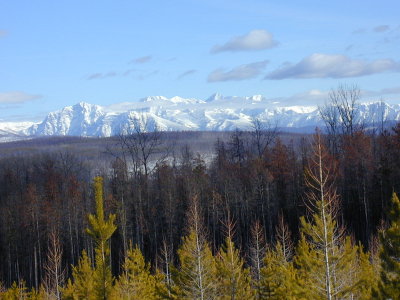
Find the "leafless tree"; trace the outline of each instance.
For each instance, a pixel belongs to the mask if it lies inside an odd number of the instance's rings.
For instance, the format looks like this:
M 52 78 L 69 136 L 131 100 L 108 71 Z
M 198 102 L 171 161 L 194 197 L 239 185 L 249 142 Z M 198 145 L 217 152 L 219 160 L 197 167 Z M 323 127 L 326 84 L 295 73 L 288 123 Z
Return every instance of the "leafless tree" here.
M 282 214 L 281 216 L 281 213 L 278 217 L 278 225 L 276 228 L 276 240 L 279 241 L 282 246 L 283 254 L 285 258 L 286 261 L 290 261 L 292 258 L 294 253 L 293 252 L 294 244 L 291 237 L 291 232 Z
M 351 86 L 345 85 L 340 85 L 336 90 L 332 90 L 329 96 L 334 106 L 336 106 L 342 123 L 342 130 L 344 134 L 352 135 L 359 125 L 359 120 L 357 118 L 358 101 L 360 100 L 360 89 L 355 85 Z
M 48 248 L 47 261 L 44 267 L 45 271 L 44 285 L 47 293 L 50 299 L 61 299 L 60 289 L 63 284 L 65 276 L 65 271 L 62 267 L 62 257 L 63 253 L 60 241 L 59 240 L 59 234 L 54 230 L 52 230 L 49 235 L 49 243 Z
M 228 143 L 228 151 L 231 161 L 235 163 L 239 163 L 239 165 L 241 165 L 245 159 L 245 141 L 243 131 L 236 129 L 232 134 Z
M 274 140 L 277 135 L 277 124 L 272 125 L 268 122 L 264 122 L 264 123 L 258 118 L 253 118 L 252 121 L 252 133 L 253 143 L 256 149 L 258 157 L 261 158 L 267 148 Z
M 168 292 L 168 296 L 170 297 L 171 295 L 171 291 L 170 291 L 173 284 L 171 272 L 171 266 L 173 266 L 173 250 L 171 246 L 166 243 L 168 242 L 164 239 L 162 243 L 162 247 L 158 259 L 161 266 L 161 271 L 164 275 L 165 284 L 166 284 Z
M 262 226 L 258 220 L 253 225 L 251 229 L 251 233 L 250 256 L 250 263 L 252 272 L 252 276 L 257 282 L 261 282 L 261 270 L 264 265 L 264 259 L 267 248 L 267 245 L 265 239 L 265 234 Z

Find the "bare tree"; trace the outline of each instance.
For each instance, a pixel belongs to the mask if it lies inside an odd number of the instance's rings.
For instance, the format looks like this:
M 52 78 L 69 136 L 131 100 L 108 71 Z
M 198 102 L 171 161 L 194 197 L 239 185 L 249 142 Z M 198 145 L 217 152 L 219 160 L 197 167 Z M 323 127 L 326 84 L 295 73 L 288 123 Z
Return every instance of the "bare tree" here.
M 62 267 L 62 257 L 63 253 L 60 241 L 58 232 L 53 229 L 49 235 L 49 241 L 47 257 L 47 261 L 44 267 L 45 272 L 44 283 L 45 289 L 50 299 L 61 299 L 60 289 L 63 284 L 65 277 L 65 271 Z
M 291 237 L 291 232 L 282 214 L 281 213 L 278 217 L 278 225 L 276 228 L 276 239 L 282 246 L 283 255 L 286 261 L 290 261 L 291 260 L 293 256 L 293 252 L 294 244 Z
M 250 254 L 250 263 L 252 272 L 252 276 L 256 282 L 257 289 L 262 276 L 261 274 L 261 270 L 264 265 L 264 259 L 267 248 L 267 245 L 265 239 L 265 234 L 262 226 L 258 220 L 253 225 L 251 229 L 251 233 Z
M 173 265 L 173 250 L 171 246 L 167 244 L 167 242 L 165 238 L 162 243 L 162 247 L 158 259 L 161 266 L 161 271 L 164 275 L 164 280 L 167 287 L 168 295 L 170 298 L 171 296 L 171 289 L 173 285 L 171 270 L 171 268 Z
M 329 98 L 332 105 L 336 108 L 340 122 L 341 126 L 342 133 L 348 135 L 353 135 L 354 131 L 358 129 L 361 125 L 357 117 L 358 102 L 360 99 L 361 90 L 355 85 L 340 85 L 336 90 L 332 90 L 329 94 Z
M 243 132 L 237 128 L 232 134 L 228 143 L 228 151 L 231 161 L 240 165 L 244 162 L 245 158 L 245 141 Z
M 264 122 L 264 123 L 258 118 L 253 118 L 252 121 L 252 133 L 253 143 L 256 149 L 258 157 L 261 158 L 267 148 L 274 140 L 277 135 L 277 124 L 272 125 L 268 122 Z
M 335 154 L 338 153 L 338 146 L 340 130 L 340 119 L 338 111 L 336 106 L 329 102 L 328 102 L 323 106 L 318 107 L 320 117 L 325 123 L 328 136 L 329 145 L 331 152 Z

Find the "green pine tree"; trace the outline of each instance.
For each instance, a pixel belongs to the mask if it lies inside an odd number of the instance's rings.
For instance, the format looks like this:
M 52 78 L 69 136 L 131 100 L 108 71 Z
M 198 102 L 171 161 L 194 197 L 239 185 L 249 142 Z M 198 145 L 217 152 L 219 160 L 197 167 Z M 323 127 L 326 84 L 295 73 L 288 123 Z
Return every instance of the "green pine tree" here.
M 259 290 L 259 299 L 301 299 L 296 296 L 299 294 L 296 288 L 296 280 L 295 276 L 296 274 L 292 262 L 288 261 L 285 255 L 285 250 L 281 243 L 277 242 L 276 246 L 272 249 L 268 249 L 264 258 L 264 266 L 261 270 L 261 278 Z
M 215 299 L 216 293 L 216 272 L 215 261 L 209 246 L 205 238 L 201 228 L 199 210 L 196 197 L 192 204 L 189 223 L 190 227 L 189 234 L 183 238 L 183 242 L 181 246 L 178 250 L 178 256 L 180 265 L 180 269 L 172 269 L 173 274 L 172 279 L 175 284 L 172 289 L 174 293 L 173 297 L 180 299 L 201 300 Z
M 314 278 L 313 274 L 315 266 L 314 264 L 320 264 L 320 262 L 315 259 L 317 255 L 315 250 L 311 246 L 309 242 L 306 239 L 303 233 L 301 233 L 299 241 L 296 248 L 295 255 L 293 260 L 293 264 L 296 271 L 296 294 L 300 296 L 299 300 L 300 299 L 325 299 L 322 297 L 320 297 L 319 292 L 314 285 Z
M 215 261 L 207 242 L 202 239 L 194 230 L 191 230 L 188 236 L 183 239 L 183 243 L 178 252 L 178 256 L 180 264 L 179 270 L 173 270 L 174 276 L 174 281 L 178 287 L 178 298 L 183 299 L 197 299 L 202 300 L 211 299 L 215 299 L 216 279 L 216 272 Z
M 377 289 L 378 284 L 379 280 L 379 273 L 374 269 L 374 265 L 371 262 L 371 257 L 370 253 L 364 252 L 361 246 L 359 246 L 358 260 L 359 266 L 359 280 L 357 290 L 358 290 L 354 298 L 362 300 L 367 300 L 371 299 L 372 292 Z
M 381 250 L 380 254 L 381 264 L 381 270 L 379 286 L 379 299 L 391 299 L 396 300 L 400 299 L 400 202 L 396 193 L 393 193 L 391 202 L 392 206 L 389 212 L 390 227 L 387 229 L 380 232 Z
M 61 290 L 63 299 L 71 300 L 82 299 L 89 300 L 93 300 L 98 299 L 95 297 L 94 282 L 94 272 L 91 261 L 87 254 L 86 250 L 83 250 L 77 266 L 73 266 L 72 271 L 72 279 L 73 280 L 69 279 L 65 288 Z
M 221 248 L 216 262 L 218 283 L 218 295 L 217 299 L 225 300 L 244 299 L 254 299 L 254 294 L 250 284 L 251 282 L 250 271 L 248 268 L 244 268 L 244 262 L 240 255 L 239 251 L 235 246 L 232 240 L 232 226 L 228 224 L 228 234 L 225 240 L 225 244 Z
M 325 299 L 329 300 L 350 297 L 356 292 L 358 283 L 357 270 L 358 266 L 357 255 L 358 247 L 354 245 L 349 238 L 344 236 L 344 231 L 337 223 L 335 219 L 336 212 L 338 211 L 338 199 L 333 184 L 332 175 L 334 169 L 326 150 L 322 144 L 320 135 L 316 135 L 313 150 L 313 156 L 307 172 L 306 182 L 309 189 L 307 196 L 307 204 L 309 209 L 312 214 L 310 219 L 301 218 L 301 231 L 303 235 L 300 245 L 302 248 L 297 252 L 295 262 L 300 274 L 305 276 L 299 279 L 305 281 L 309 289 L 308 293 L 313 293 L 313 299 Z M 305 254 L 305 258 L 300 256 Z
M 111 298 L 117 299 L 136 300 L 147 299 L 149 300 L 156 299 L 156 279 L 150 272 L 150 266 L 146 262 L 139 248 L 131 248 L 127 252 L 127 253 L 123 267 L 124 271 L 116 283 Z
M 18 283 L 14 282 L 13 283 L 10 288 L 5 291 L 5 292 L 1 294 L 1 299 L 8 300 L 13 300 L 28 299 L 29 294 L 24 281 L 22 281 Z
M 90 227 L 85 231 L 94 239 L 96 247 L 95 252 L 94 288 L 96 299 L 101 299 L 105 300 L 109 297 L 113 281 L 110 264 L 110 253 L 109 240 L 116 229 L 114 222 L 116 217 L 113 213 L 109 215 L 108 219 L 105 220 L 103 202 L 103 177 L 94 177 L 94 190 L 96 206 L 96 215 L 89 214 L 88 219 Z

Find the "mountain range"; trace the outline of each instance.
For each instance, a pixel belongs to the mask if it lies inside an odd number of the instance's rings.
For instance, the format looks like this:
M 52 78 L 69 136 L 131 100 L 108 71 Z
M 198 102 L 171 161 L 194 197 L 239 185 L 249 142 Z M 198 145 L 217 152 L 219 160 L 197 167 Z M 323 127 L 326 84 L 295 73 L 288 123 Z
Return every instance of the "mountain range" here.
M 0 122 L 0 141 L 6 141 L 43 136 L 73 136 L 106 137 L 126 132 L 134 123 L 147 124 L 146 130 L 152 130 L 156 127 L 163 131 L 185 131 L 192 130 L 216 131 L 241 129 L 249 131 L 252 127 L 252 120 L 257 119 L 272 126 L 276 126 L 282 130 L 301 132 L 310 132 L 324 124 L 320 117 L 317 106 L 286 106 L 257 94 L 249 97 L 224 96 L 217 93 L 204 100 L 190 98 L 155 96 L 148 97 L 132 103 L 121 103 L 109 106 L 102 106 L 81 102 L 75 105 L 65 107 L 58 111 L 50 112 L 40 123 L 26 122 Z M 378 123 L 383 120 L 390 121 L 400 121 L 400 104 L 391 105 L 381 102 L 361 103 L 357 109 L 357 118 L 365 121 L 369 124 Z

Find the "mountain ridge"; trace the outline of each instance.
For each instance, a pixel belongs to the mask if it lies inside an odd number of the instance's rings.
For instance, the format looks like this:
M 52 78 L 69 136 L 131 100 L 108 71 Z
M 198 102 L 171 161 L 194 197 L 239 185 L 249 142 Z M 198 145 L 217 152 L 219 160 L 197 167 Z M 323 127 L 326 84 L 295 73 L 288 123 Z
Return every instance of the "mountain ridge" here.
M 154 130 L 155 126 L 160 130 L 167 131 L 198 130 L 213 131 L 233 130 L 237 128 L 249 131 L 252 127 L 252 120 L 256 118 L 266 124 L 283 128 L 290 128 L 298 132 L 303 128 L 313 128 L 325 125 L 320 117 L 317 106 L 303 106 L 297 105 L 285 106 L 278 102 L 274 102 L 261 95 L 246 97 L 231 96 L 225 97 L 217 92 L 205 100 L 191 98 L 155 96 L 146 97 L 137 102 L 128 102 L 106 106 L 102 106 L 85 102 L 80 102 L 72 106 L 67 106 L 57 111 L 51 112 L 45 117 L 43 121 L 35 124 L 29 122 L 21 123 L 4 122 L 0 124 L 0 136 L 7 137 L 7 132 L 9 136 L 24 138 L 39 136 L 67 136 L 106 137 L 129 131 L 134 123 L 147 124 L 145 130 Z M 383 120 L 394 121 L 400 120 L 400 105 L 396 104 L 392 105 L 382 102 L 360 103 L 357 112 L 357 117 L 370 123 L 377 123 Z

